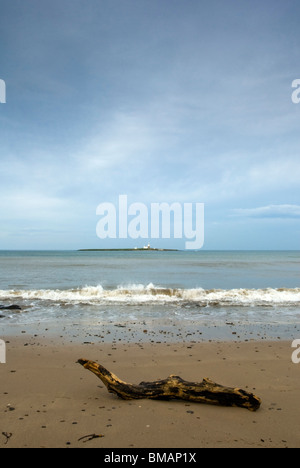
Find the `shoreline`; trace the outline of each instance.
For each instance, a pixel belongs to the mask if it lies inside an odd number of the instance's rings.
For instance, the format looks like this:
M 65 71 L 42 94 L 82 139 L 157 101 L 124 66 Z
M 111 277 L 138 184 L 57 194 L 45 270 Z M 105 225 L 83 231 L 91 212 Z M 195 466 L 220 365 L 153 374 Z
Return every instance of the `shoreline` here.
M 10 323 L 0 322 L 0 338 L 17 337 L 26 334 L 34 336 L 36 334 L 45 338 L 64 338 L 70 342 L 78 343 L 89 342 L 96 344 L 105 344 L 122 343 L 126 344 L 145 343 L 155 344 L 166 343 L 174 344 L 179 343 L 229 342 L 272 341 L 292 341 L 300 337 L 300 323 L 276 323 L 244 321 L 240 319 L 224 321 L 208 321 L 169 319 L 157 319 L 145 318 L 141 320 L 105 320 L 86 319 L 78 317 L 78 320 L 68 319 L 18 323 Z
M 20 447 L 147 448 L 252 447 L 300 447 L 298 403 L 300 388 L 299 373 L 300 367 L 291 362 L 291 341 L 257 341 L 242 342 L 236 341 L 218 342 L 136 343 L 117 342 L 109 343 L 73 342 L 71 335 L 47 336 L 39 331 L 34 335 L 24 333 L 19 336 L 6 337 L 7 363 L 0 365 L 1 399 L 0 448 Z M 236 386 L 246 389 L 262 398 L 262 408 L 255 413 L 239 408 L 228 408 L 177 401 L 152 401 L 148 400 L 124 401 L 108 393 L 102 382 L 75 362 L 80 358 L 95 360 L 127 382 L 136 383 L 166 378 L 169 374 L 176 374 L 187 380 L 200 382 L 204 377 L 208 377 L 223 385 Z M 81 438 L 93 433 L 105 436 L 85 443 Z M 13 435 L 7 441 L 3 432 Z

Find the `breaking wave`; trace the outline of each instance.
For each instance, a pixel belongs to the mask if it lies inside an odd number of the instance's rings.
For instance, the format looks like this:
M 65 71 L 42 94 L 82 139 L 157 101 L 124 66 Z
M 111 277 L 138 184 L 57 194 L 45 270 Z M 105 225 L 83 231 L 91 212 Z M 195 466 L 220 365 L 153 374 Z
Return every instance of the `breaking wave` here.
M 291 289 L 287 288 L 273 289 L 274 288 L 262 289 L 232 289 L 228 290 L 218 289 L 214 289 L 206 290 L 201 288 L 191 289 L 167 288 L 156 286 L 151 283 L 147 285 L 138 284 L 123 286 L 119 286 L 113 289 L 106 289 L 101 286 L 87 286 L 82 288 L 63 290 L 51 290 L 47 289 L 37 290 L 0 290 L 0 300 L 27 301 L 49 301 L 64 304 L 89 304 L 93 305 L 102 304 L 118 303 L 131 305 L 161 303 L 190 303 L 194 305 L 205 307 L 214 306 L 271 306 L 275 305 L 288 306 L 300 306 L 300 288 Z

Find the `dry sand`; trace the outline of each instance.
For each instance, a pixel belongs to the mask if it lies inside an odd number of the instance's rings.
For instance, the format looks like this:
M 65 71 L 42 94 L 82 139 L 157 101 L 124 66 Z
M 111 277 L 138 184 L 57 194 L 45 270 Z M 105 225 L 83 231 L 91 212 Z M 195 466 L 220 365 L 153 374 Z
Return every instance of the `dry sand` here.
M 300 447 L 299 405 L 298 400 L 300 393 L 300 366 L 291 362 L 291 342 L 268 342 L 264 341 L 212 343 L 150 344 L 88 344 L 72 343 L 62 338 L 52 339 L 26 335 L 7 339 L 7 364 L 0 364 L 0 448 L 40 447 L 163 448 L 240 447 Z M 239 408 L 228 408 L 174 401 L 166 402 L 144 400 L 138 401 L 123 401 L 108 393 L 100 380 L 76 363 L 78 357 L 96 360 L 124 380 L 133 383 L 166 378 L 169 374 L 176 374 L 187 380 L 202 381 L 203 377 L 209 377 L 222 385 L 243 387 L 261 397 L 263 402 L 261 409 L 255 413 Z M 88 441 L 82 437 L 93 433 L 105 436 Z

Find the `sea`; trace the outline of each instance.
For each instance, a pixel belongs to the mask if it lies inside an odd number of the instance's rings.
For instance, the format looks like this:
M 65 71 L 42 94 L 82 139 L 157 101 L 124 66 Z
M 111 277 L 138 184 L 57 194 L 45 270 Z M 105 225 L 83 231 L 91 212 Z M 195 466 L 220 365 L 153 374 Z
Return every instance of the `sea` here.
M 186 340 L 213 339 L 250 339 L 258 336 L 262 339 L 289 339 L 300 338 L 300 251 L 136 251 L 0 251 L 0 336 L 5 336 L 15 330 L 27 327 L 32 332 L 49 327 L 61 333 L 76 326 L 77 336 L 107 336 L 109 327 L 120 334 L 113 333 L 114 339 L 122 340 L 129 329 L 133 339 L 171 340 L 175 337 Z M 10 305 L 18 305 L 21 310 L 3 310 Z

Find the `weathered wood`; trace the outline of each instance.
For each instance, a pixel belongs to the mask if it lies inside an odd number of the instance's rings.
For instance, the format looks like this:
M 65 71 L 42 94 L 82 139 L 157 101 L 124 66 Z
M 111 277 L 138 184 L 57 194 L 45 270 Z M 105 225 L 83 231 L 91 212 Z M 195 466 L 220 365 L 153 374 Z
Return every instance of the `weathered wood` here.
M 246 408 L 251 411 L 255 411 L 259 409 L 261 405 L 261 400 L 253 394 L 239 388 L 231 388 L 220 385 L 207 378 L 203 379 L 201 383 L 188 382 L 177 376 L 173 375 L 164 380 L 160 380 L 152 382 L 142 382 L 138 385 L 129 384 L 121 380 L 98 363 L 84 359 L 79 359 L 78 363 L 88 370 L 95 374 L 105 385 L 110 393 L 114 393 L 119 397 L 125 400 L 142 399 L 151 399 L 164 400 L 179 399 L 192 402 L 226 406 L 233 406 Z

